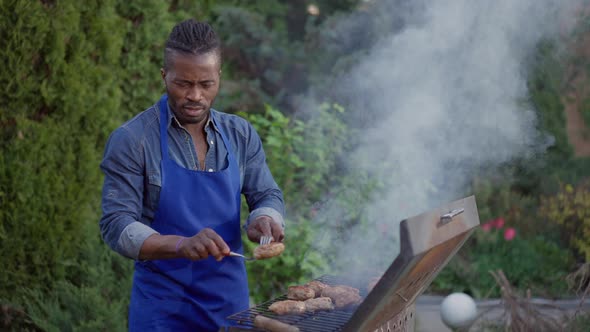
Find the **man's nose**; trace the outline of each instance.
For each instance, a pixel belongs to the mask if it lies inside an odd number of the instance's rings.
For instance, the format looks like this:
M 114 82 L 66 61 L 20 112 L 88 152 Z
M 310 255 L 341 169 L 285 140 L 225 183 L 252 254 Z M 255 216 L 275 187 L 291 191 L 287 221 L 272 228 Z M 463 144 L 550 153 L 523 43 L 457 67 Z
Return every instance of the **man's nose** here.
M 190 88 L 188 92 L 187 99 L 191 101 L 196 101 L 194 102 L 200 101 L 202 97 L 202 93 L 201 89 L 197 86 L 194 86 Z

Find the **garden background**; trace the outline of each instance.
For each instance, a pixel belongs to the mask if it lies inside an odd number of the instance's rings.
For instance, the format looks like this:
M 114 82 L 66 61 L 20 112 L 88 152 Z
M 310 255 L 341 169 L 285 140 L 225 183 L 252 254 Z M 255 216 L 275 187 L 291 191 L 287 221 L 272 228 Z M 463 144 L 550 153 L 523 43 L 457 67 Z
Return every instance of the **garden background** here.
M 346 117 L 349 99 L 331 89 L 335 79 L 352 67 L 378 39 L 362 26 L 355 27 L 358 34 L 354 43 L 340 43 L 334 27 L 346 15 L 364 15 L 369 22 L 375 1 L 347 0 L 190 1 L 186 0 L 152 1 L 145 0 L 59 1 L 1 0 L 0 9 L 1 72 L 0 147 L 0 330 L 93 331 L 125 331 L 133 262 L 113 254 L 101 240 L 98 229 L 102 176 L 98 167 L 107 137 L 114 128 L 152 104 L 164 91 L 159 75 L 163 44 L 174 23 L 192 17 L 210 22 L 222 38 L 224 58 L 222 88 L 214 108 L 249 118 L 262 137 L 271 170 L 285 194 L 288 212 L 288 250 L 276 261 L 248 265 L 250 277 L 252 300 L 258 302 L 283 293 L 287 285 L 315 278 L 331 259 L 310 250 L 318 230 L 334 226 L 317 217 L 327 197 L 346 208 L 334 232 L 342 232 L 364 222 L 363 207 L 380 188 L 378 178 L 359 170 L 351 177 L 341 163 L 355 143 L 363 120 Z M 536 45 L 527 70 L 528 99 L 539 118 L 537 129 L 555 138 L 553 144 L 542 153 L 503 163 L 499 169 L 480 171 L 463 191 L 476 195 L 482 226 L 427 291 L 439 294 L 462 290 L 477 298 L 498 297 L 501 291 L 488 271 L 502 269 L 515 288 L 548 298 L 580 296 L 588 288 L 590 249 L 590 132 L 583 123 L 590 123 L 590 47 L 590 21 L 582 9 L 576 29 L 555 39 L 544 39 Z M 301 104 L 311 85 L 320 102 L 302 110 Z M 393 5 L 402 7 L 406 1 L 393 1 Z

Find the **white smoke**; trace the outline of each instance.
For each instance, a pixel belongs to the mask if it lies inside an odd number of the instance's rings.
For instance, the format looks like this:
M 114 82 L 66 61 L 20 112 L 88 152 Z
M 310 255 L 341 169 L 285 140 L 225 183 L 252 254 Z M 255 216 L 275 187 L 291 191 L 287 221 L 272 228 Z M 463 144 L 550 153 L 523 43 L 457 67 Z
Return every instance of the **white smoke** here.
M 373 233 L 350 229 L 345 242 L 324 233 L 318 240 L 318 250 L 329 249 L 345 261 L 342 265 L 360 268 L 353 261 L 374 264 L 368 259 L 379 253 L 389 265 L 397 254 L 396 232 L 400 220 L 436 207 L 442 203 L 461 198 L 465 186 L 482 167 L 490 168 L 509 162 L 515 158 L 542 152 L 552 141 L 537 131 L 537 116 L 527 100 L 527 69 L 538 42 L 544 38 L 552 38 L 573 20 L 572 9 L 577 7 L 576 1 L 554 0 L 500 0 L 492 1 L 450 0 L 440 1 L 417 0 L 404 2 L 403 13 L 395 12 L 406 24 L 400 29 L 380 30 L 378 23 L 373 33 L 381 36 L 373 48 L 345 77 L 335 89 L 351 92 L 355 106 L 347 110 L 355 117 L 368 119 L 370 125 L 362 130 L 361 145 L 358 151 L 350 151 L 354 166 L 380 176 L 385 188 L 366 209 Z M 393 232 L 395 247 L 374 247 L 383 237 L 375 238 L 369 234 L 382 233 L 384 222 Z M 369 12 L 386 15 L 397 8 L 386 0 L 372 5 L 381 7 Z M 332 214 L 338 207 L 325 208 L 324 214 Z M 354 26 L 353 17 L 347 17 L 347 26 Z

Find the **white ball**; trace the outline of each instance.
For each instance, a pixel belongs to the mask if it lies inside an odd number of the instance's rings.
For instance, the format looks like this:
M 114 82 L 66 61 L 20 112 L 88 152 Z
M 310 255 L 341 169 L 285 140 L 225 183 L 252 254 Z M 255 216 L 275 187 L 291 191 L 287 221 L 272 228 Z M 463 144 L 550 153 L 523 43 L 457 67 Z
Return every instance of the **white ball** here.
M 462 293 L 453 293 L 449 295 L 442 301 L 440 310 L 442 322 L 451 329 L 469 327 L 473 322 L 477 316 L 477 308 L 475 302 L 469 295 Z

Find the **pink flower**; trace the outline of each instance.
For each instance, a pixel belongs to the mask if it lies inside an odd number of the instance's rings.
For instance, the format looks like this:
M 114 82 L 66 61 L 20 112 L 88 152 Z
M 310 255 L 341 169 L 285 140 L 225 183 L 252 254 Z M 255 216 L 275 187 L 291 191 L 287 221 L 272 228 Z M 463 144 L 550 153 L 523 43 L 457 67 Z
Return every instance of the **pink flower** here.
M 500 229 L 504 227 L 505 222 L 504 218 L 500 217 L 494 220 L 494 225 L 496 229 Z
M 510 241 L 515 238 L 516 234 L 516 230 L 514 228 L 510 227 L 506 229 L 505 228 L 504 234 L 504 238 L 506 241 Z
M 492 228 L 492 222 L 486 222 L 488 223 L 484 223 L 481 227 L 484 232 L 489 232 Z

